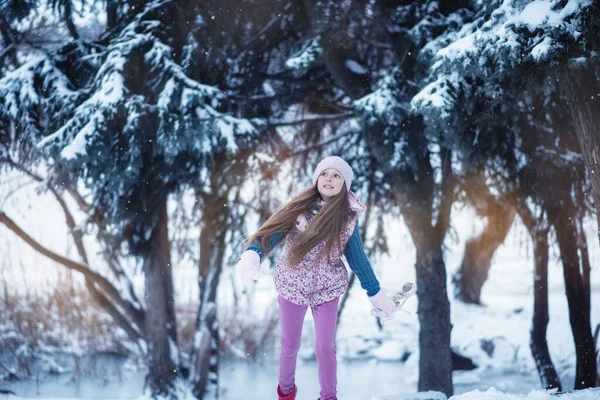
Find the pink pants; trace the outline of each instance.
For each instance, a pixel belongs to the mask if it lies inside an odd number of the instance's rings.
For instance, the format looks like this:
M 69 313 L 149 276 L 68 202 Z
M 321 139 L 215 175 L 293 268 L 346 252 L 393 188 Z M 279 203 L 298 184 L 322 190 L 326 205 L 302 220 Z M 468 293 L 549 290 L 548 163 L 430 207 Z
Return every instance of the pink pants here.
M 337 376 L 337 364 L 334 337 L 337 322 L 338 300 L 337 298 L 328 302 L 310 307 L 314 318 L 316 342 L 315 350 L 317 361 L 321 400 L 332 400 L 336 398 Z M 279 364 L 279 388 L 284 395 L 289 393 L 293 390 L 295 382 L 295 373 L 297 357 L 300 346 L 302 327 L 305 315 L 308 307 L 294 304 L 280 296 L 278 297 L 281 333 L 281 346 Z

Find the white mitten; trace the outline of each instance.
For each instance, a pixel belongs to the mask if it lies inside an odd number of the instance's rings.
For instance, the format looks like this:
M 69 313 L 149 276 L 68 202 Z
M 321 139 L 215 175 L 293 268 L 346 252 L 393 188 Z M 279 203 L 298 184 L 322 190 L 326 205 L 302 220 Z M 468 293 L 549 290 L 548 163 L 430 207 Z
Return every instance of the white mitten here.
M 240 276 L 242 280 L 243 284 L 248 284 L 259 279 L 260 277 L 259 265 L 260 263 L 260 257 L 258 253 L 252 250 L 245 250 L 240 257 L 236 266 L 236 271 Z
M 370 313 L 374 316 L 380 318 L 384 319 L 385 318 L 389 318 L 386 312 L 376 308 L 372 308 Z
M 394 302 L 387 297 L 384 290 L 380 289 L 378 293 L 373 296 L 369 298 L 374 308 L 371 310 L 371 314 L 380 318 L 392 318 L 395 306 Z

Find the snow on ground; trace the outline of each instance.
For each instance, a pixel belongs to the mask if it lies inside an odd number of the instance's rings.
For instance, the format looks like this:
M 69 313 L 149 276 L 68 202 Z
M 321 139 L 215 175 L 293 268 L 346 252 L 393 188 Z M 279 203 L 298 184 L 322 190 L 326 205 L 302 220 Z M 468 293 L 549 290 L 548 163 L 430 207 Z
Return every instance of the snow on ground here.
M 541 390 L 532 391 L 525 395 L 506 394 L 499 391 L 494 388 L 491 388 L 486 391 L 475 390 L 464 394 L 451 397 L 454 400 L 539 400 L 549 400 L 557 398 L 563 400 L 585 400 L 600 399 L 600 389 L 597 388 L 577 391 L 556 396 L 554 392 L 550 392 Z M 401 400 L 402 396 L 395 399 L 394 398 L 384 399 L 386 400 Z M 376 400 L 374 397 L 372 400 Z

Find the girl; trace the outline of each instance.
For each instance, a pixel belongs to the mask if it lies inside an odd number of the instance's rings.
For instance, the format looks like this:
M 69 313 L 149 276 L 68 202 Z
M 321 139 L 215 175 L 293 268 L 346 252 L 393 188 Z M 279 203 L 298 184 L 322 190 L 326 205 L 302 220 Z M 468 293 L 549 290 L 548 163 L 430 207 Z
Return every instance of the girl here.
M 300 193 L 271 216 L 248 241 L 246 250 L 240 257 L 236 269 L 245 283 L 259 278 L 259 264 L 270 251 L 285 239 L 284 250 L 275 268 L 273 277 L 278 296 L 281 336 L 281 346 L 279 364 L 279 383 L 277 390 L 279 400 L 292 400 L 296 398 L 295 372 L 297 356 L 300 344 L 302 326 L 307 308 L 311 308 L 315 324 L 316 354 L 320 387 L 320 400 L 336 400 L 337 366 L 334 336 L 337 321 L 338 299 L 346 291 L 348 284 L 348 275 L 341 258 L 344 254 L 351 269 L 355 273 L 373 306 L 372 314 L 391 319 L 395 305 L 384 293 L 363 250 L 356 220 L 365 208 L 350 189 L 354 173 L 351 168 L 341 157 L 332 156 L 324 159 L 318 164 L 313 176 L 313 185 Z

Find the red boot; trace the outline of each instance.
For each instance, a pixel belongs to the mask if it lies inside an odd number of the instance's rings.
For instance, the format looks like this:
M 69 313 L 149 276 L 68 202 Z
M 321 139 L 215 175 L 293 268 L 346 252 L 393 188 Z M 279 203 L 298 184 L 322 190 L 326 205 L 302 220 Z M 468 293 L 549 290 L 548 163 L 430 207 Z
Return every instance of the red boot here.
M 286 395 L 283 395 L 281 391 L 279 385 L 277 388 L 278 400 L 295 400 L 296 398 L 297 391 L 297 387 L 294 385 L 293 391 Z

